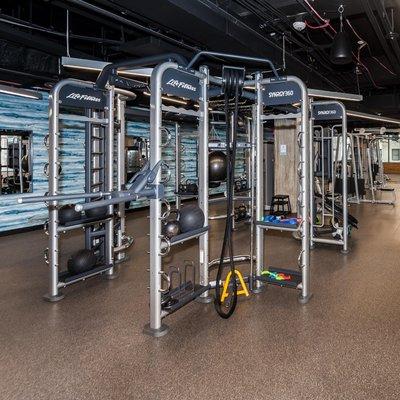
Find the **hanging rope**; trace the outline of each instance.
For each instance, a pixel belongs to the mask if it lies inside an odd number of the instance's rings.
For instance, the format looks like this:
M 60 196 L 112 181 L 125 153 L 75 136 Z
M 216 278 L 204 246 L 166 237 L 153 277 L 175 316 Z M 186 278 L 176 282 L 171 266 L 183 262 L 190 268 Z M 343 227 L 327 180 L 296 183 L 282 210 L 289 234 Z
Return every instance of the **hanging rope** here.
M 223 83 L 222 90 L 224 94 L 225 104 L 226 132 L 227 175 L 226 189 L 227 193 L 226 222 L 223 242 L 216 279 L 216 289 L 215 308 L 217 312 L 222 318 L 227 319 L 234 313 L 237 303 L 237 284 L 234 261 L 233 242 L 233 218 L 235 169 L 237 142 L 238 114 L 238 101 L 243 89 L 244 81 L 244 70 L 237 68 L 230 68 L 224 67 L 223 72 Z M 231 273 L 229 286 L 231 286 L 233 295 L 227 306 L 221 300 L 221 294 L 220 285 L 224 268 L 224 257 L 228 251 L 230 269 Z M 233 123 L 231 127 L 231 114 L 229 110 L 229 99 L 234 98 Z M 233 134 L 231 136 L 231 129 Z

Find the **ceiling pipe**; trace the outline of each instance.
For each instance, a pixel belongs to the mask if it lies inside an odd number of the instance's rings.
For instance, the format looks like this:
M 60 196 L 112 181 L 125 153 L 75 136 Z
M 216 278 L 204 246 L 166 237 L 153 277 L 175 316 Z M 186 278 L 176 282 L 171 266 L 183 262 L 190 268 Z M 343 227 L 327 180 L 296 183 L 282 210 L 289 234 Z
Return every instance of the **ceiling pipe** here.
M 388 15 L 385 7 L 382 1 L 380 0 L 375 0 L 374 2 L 378 12 L 377 15 L 379 15 L 380 20 L 384 28 L 386 33 L 385 37 L 388 38 L 392 36 L 393 34 L 390 19 Z M 398 43 L 397 38 L 393 39 L 389 39 L 391 45 L 394 51 L 398 61 L 399 64 L 400 62 L 400 47 Z
M 213 10 L 220 15 L 229 20 L 232 24 L 246 30 L 262 41 L 266 43 L 273 48 L 281 52 L 282 50 L 280 45 L 275 42 L 235 17 L 226 10 L 220 7 L 211 1 L 209 0 L 198 0 L 198 2 Z M 320 73 L 314 69 L 308 64 L 304 62 L 299 58 L 295 56 L 290 52 L 286 52 L 287 57 L 296 62 L 299 67 L 303 68 L 307 71 L 311 72 L 320 79 L 327 83 L 331 87 L 341 91 L 343 90 L 339 85 L 332 81 L 323 74 Z M 169 0 L 174 3 L 178 3 L 182 6 L 190 6 L 191 2 L 182 1 L 176 0 Z
M 393 54 L 393 52 L 390 48 L 387 42 L 384 34 L 375 15 L 374 11 L 370 3 L 370 0 L 364 0 L 362 2 L 364 9 L 371 24 L 375 32 L 389 62 L 393 70 L 398 74 L 400 74 L 400 66 L 399 62 Z
M 158 32 L 152 29 L 130 20 L 113 13 L 102 8 L 88 3 L 88 2 L 81 0 L 65 0 L 69 3 L 77 5 L 102 15 L 108 18 L 110 18 L 123 24 L 147 33 L 152 36 L 157 37 L 175 45 L 178 47 L 183 48 L 190 51 L 195 52 L 199 51 L 200 49 L 182 42 L 181 41 L 168 36 L 160 32 Z
M 0 84 L 0 93 L 20 97 L 37 100 L 41 100 L 43 95 L 39 92 L 11 86 Z

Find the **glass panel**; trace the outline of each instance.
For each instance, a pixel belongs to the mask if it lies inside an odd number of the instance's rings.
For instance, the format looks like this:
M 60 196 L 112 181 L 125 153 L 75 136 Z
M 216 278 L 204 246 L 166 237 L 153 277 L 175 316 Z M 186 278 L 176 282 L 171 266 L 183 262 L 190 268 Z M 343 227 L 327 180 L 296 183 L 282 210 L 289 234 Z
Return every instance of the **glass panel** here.
M 0 130 L 0 195 L 16 194 L 32 192 L 32 166 L 31 147 L 32 131 L 4 130 Z
M 392 161 L 397 162 L 395 161 L 400 161 L 400 149 L 392 149 Z
M 127 182 L 144 166 L 148 159 L 148 152 L 149 148 L 148 144 L 148 140 L 139 137 L 133 136 L 126 136 L 126 149 L 125 147 L 126 154 L 126 166 Z

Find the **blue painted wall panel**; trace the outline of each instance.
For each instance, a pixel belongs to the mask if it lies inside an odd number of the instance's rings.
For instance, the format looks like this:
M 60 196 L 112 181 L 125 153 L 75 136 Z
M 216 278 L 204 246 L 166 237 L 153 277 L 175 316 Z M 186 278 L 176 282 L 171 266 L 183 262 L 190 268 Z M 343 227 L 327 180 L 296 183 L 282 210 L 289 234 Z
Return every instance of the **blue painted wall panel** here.
M 47 150 L 44 145 L 44 138 L 48 131 L 48 98 L 47 93 L 43 93 L 43 100 L 37 101 L 0 94 L 0 129 L 32 130 L 33 134 L 33 194 L 44 194 L 48 189 L 48 181 L 43 172 L 44 165 L 48 160 Z M 84 187 L 84 127 L 82 123 L 73 122 L 69 123 L 63 122 L 61 126 L 62 130 L 60 158 L 62 163 L 63 172 L 60 182 L 60 192 L 69 193 L 75 193 L 82 192 Z M 36 204 L 22 205 L 17 204 L 16 200 L 18 196 L 10 195 L 0 196 L 0 232 L 43 224 L 47 218 L 47 208 L 41 203 Z M 195 138 L 182 138 L 182 144 L 186 147 L 182 158 L 186 168 L 184 172 L 185 179 L 196 177 L 196 159 L 197 151 Z M 149 138 L 149 124 L 129 121 L 127 125 L 128 135 L 140 136 L 145 138 Z M 164 152 L 165 158 L 171 166 L 172 178 L 167 187 L 167 194 L 171 199 L 174 191 L 174 146 L 169 146 Z M 130 207 L 143 207 L 148 202 L 133 202 Z M 211 193 L 217 193 L 224 190 L 223 184 L 219 189 L 212 189 Z M 243 167 L 239 166 L 237 171 L 239 175 L 243 171 Z

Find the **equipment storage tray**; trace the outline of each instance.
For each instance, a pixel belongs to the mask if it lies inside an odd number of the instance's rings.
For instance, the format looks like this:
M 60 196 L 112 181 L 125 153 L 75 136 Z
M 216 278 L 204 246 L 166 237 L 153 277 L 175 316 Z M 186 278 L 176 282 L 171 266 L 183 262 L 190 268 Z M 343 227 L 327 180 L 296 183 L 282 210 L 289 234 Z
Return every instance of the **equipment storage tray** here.
M 187 241 L 191 239 L 196 238 L 207 232 L 209 228 L 210 227 L 206 226 L 198 229 L 180 234 L 171 238 L 170 240 L 170 244 L 172 245 Z
M 59 224 L 58 231 L 63 231 L 75 229 L 78 229 L 85 226 L 96 223 L 105 222 L 113 217 L 112 215 L 107 215 L 102 217 L 82 218 L 78 220 L 67 222 L 63 225 Z
M 76 282 L 102 273 L 108 270 L 114 266 L 111 265 L 100 265 L 86 272 L 80 274 L 72 275 L 67 271 L 60 272 L 58 277 L 59 277 L 60 286 L 61 285 L 65 285 L 65 286 Z
M 265 282 L 269 284 L 277 285 L 282 287 L 286 287 L 296 289 L 298 289 L 300 284 L 302 283 L 302 276 L 301 272 L 293 270 L 288 269 L 276 268 L 271 267 L 267 270 L 272 274 L 270 275 L 263 275 L 255 277 L 259 281 Z M 285 278 L 286 277 L 290 279 L 281 280 L 275 279 L 273 275 L 278 276 L 278 274 L 282 274 Z
M 177 288 L 171 291 L 170 295 L 176 300 L 176 302 L 167 307 L 163 307 L 163 310 L 169 314 L 171 314 L 189 303 L 194 300 L 198 297 L 205 292 L 210 289 L 210 285 L 204 286 L 196 284 L 193 290 L 189 292 L 183 293 L 179 297 L 180 288 Z M 183 285 L 188 285 L 188 283 L 184 283 Z M 175 294 L 176 298 L 174 298 Z
M 299 230 L 299 224 L 278 223 L 273 222 L 257 221 L 255 225 L 263 227 L 266 229 L 284 231 L 295 231 Z

